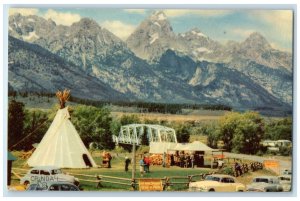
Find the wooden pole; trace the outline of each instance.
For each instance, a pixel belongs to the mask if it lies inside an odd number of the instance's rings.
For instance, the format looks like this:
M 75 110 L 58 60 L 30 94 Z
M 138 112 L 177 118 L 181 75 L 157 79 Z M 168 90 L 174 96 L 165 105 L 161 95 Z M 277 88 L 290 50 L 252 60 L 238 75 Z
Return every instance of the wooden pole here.
M 133 164 L 132 169 L 132 179 L 135 179 L 136 163 L 136 153 L 134 152 L 136 152 L 135 148 L 136 150 L 136 146 L 135 142 L 133 143 L 132 154 L 133 154 L 132 159 Z
M 212 151 L 211 164 L 211 169 L 213 169 L 213 153 Z

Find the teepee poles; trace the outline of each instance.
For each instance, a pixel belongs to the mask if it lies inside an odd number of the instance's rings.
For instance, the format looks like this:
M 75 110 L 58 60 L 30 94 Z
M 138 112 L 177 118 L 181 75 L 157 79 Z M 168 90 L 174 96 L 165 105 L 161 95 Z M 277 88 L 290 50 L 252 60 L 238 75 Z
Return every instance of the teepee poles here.
M 57 90 L 56 95 L 59 101 L 60 105 L 60 109 L 61 109 L 65 108 L 65 104 L 68 100 L 70 96 L 70 90 L 65 89 L 64 91 L 58 91 Z

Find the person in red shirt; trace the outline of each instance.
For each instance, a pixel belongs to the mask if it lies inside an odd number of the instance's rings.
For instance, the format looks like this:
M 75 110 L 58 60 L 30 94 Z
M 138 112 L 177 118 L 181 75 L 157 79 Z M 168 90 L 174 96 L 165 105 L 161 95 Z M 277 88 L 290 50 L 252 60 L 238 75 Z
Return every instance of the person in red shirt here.
M 150 168 L 149 167 L 151 162 L 149 157 L 148 156 L 144 158 L 145 168 L 145 172 L 148 173 L 150 172 Z

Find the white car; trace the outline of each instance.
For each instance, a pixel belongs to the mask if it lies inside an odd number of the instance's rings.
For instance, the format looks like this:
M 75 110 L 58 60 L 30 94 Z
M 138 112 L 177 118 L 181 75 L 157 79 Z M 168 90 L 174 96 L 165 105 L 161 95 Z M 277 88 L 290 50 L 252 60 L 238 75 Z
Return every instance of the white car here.
M 71 183 L 67 182 L 47 182 L 49 183 L 34 184 L 30 184 L 26 190 L 27 191 L 80 191 L 80 189 L 78 187 Z
M 212 175 L 208 175 L 206 176 L 204 181 L 192 182 L 189 185 L 189 191 L 200 192 L 241 192 L 245 191 L 245 185 L 241 183 L 237 183 L 235 178 L 231 176 L 227 175 L 219 174 L 214 174 Z
M 287 174 L 283 175 L 278 176 L 279 182 L 280 183 L 282 187 L 284 192 L 288 192 L 291 191 L 292 176 Z
M 60 168 L 49 166 L 42 166 L 40 167 L 36 167 L 29 170 L 25 176 L 21 178 L 20 183 L 21 184 L 26 186 L 30 184 L 37 184 L 53 182 L 68 182 L 74 184 L 78 186 L 79 184 L 79 180 L 73 176 L 65 174 L 64 174 Z
M 253 178 L 253 180 L 251 184 L 247 185 L 247 191 L 252 192 L 282 192 L 283 190 L 283 188 L 279 181 L 278 177 L 274 176 L 261 176 Z

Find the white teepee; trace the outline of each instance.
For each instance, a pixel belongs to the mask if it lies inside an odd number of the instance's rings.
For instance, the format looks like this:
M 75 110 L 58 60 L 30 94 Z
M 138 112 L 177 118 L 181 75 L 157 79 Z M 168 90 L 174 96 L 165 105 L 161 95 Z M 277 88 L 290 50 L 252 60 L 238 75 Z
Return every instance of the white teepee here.
M 90 154 L 83 143 L 73 124 L 69 120 L 70 116 L 67 107 L 58 111 L 51 125 L 43 138 L 39 144 L 37 148 L 27 162 L 29 166 L 33 167 L 38 166 L 54 166 L 62 168 L 88 168 L 88 166 L 96 167 L 97 166 Z

